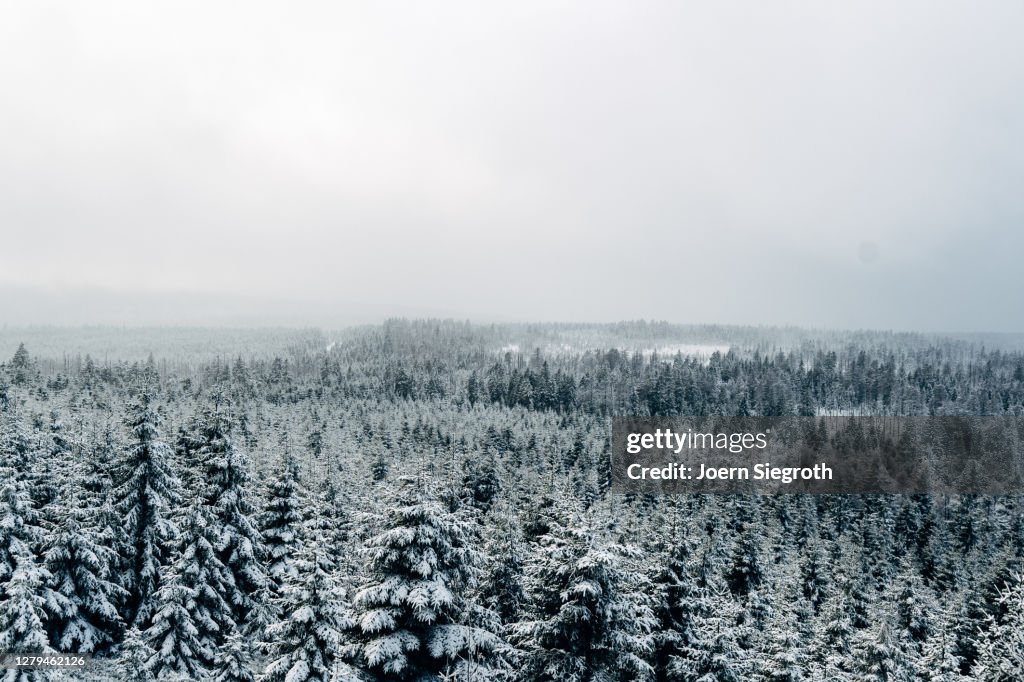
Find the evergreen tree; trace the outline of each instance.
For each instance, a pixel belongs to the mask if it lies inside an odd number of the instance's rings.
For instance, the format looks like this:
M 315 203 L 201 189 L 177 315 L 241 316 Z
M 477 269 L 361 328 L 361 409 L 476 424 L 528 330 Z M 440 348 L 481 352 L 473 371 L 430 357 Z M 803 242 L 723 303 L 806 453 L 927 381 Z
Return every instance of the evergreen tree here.
M 24 385 L 28 383 L 31 377 L 31 369 L 32 365 L 30 356 L 26 348 L 24 343 L 20 343 L 11 361 L 11 379 L 13 384 L 18 385 Z
M 498 624 L 494 631 L 498 632 L 518 620 L 528 600 L 524 584 L 524 573 L 525 551 L 522 534 L 511 509 L 500 509 L 494 517 L 494 531 L 487 541 L 485 554 L 486 558 L 483 579 L 479 590 L 481 605 L 495 615 Z
M 800 632 L 798 616 L 798 607 L 803 598 L 798 582 L 784 568 L 781 573 L 781 579 L 774 592 L 775 596 L 768 630 L 764 633 L 766 657 L 765 665 L 761 677 L 766 682 L 800 682 L 805 679 L 807 649 Z
M 672 535 L 668 552 L 664 557 L 663 565 L 654 580 L 654 614 L 657 620 L 657 626 L 653 631 L 654 649 L 653 662 L 656 679 L 660 682 L 677 679 L 676 670 L 687 665 L 686 661 L 696 644 L 696 636 L 694 632 L 694 611 L 700 598 L 697 583 L 693 575 L 693 545 L 687 536 L 679 537 Z
M 112 580 L 112 569 L 116 566 L 117 556 L 104 532 L 94 525 L 95 512 L 82 505 L 78 496 L 71 490 L 67 504 L 61 506 L 62 522 L 56 532 L 56 536 L 46 553 L 45 562 L 50 573 L 53 589 L 64 598 L 67 609 L 47 623 L 50 638 L 56 648 L 64 653 L 93 653 L 119 640 L 124 626 L 116 606 L 124 598 L 124 590 Z
M 858 679 L 867 682 L 914 682 L 915 674 L 913 663 L 906 653 L 902 643 L 896 635 L 884 614 L 879 613 L 874 627 L 863 631 L 859 634 L 855 670 Z
M 249 666 L 252 661 L 252 653 L 244 636 L 236 630 L 227 635 L 214 660 L 213 682 L 255 682 L 256 678 Z
M 144 633 L 156 652 L 150 660 L 150 668 L 159 675 L 164 670 L 198 678 L 207 673 L 214 661 L 214 656 L 225 636 L 235 628 L 231 606 L 224 597 L 234 592 L 233 574 L 219 559 L 215 546 L 220 537 L 211 522 L 209 508 L 197 503 L 189 512 L 183 534 L 183 547 L 173 563 L 167 579 L 156 594 L 156 607 L 150 628 Z
M 338 663 L 341 652 L 343 631 L 351 627 L 353 623 L 344 612 L 344 594 L 335 576 L 325 570 L 325 559 L 321 552 L 305 549 L 293 560 L 297 570 L 282 584 L 280 600 L 284 619 L 266 628 L 266 645 L 270 661 L 260 678 L 261 682 L 329 682 Z
M 232 574 L 231 592 L 222 595 L 231 605 L 236 620 L 242 622 L 253 605 L 253 599 L 268 580 L 261 565 L 261 557 L 264 551 L 262 536 L 253 521 L 255 508 L 250 498 L 248 457 L 237 449 L 231 435 L 232 421 L 218 408 L 203 415 L 197 436 L 198 446 L 196 453 L 205 482 L 201 501 L 209 510 L 209 521 L 213 526 L 214 547 L 220 560 Z
M 354 622 L 350 635 L 355 642 L 348 652 L 353 664 L 379 680 L 436 680 L 450 663 L 479 664 L 501 645 L 495 634 L 467 624 L 473 610 L 467 597 L 475 579 L 474 554 L 468 545 L 469 536 L 462 519 L 419 490 L 411 479 L 403 479 L 398 505 L 387 509 L 382 532 L 368 540 L 365 550 L 368 561 L 366 580 L 353 600 Z
M 303 516 L 302 513 L 303 503 L 300 497 L 299 468 L 297 460 L 292 455 L 287 455 L 282 464 L 274 473 L 269 489 L 269 496 L 260 519 L 260 527 L 268 559 L 267 574 L 276 590 L 286 581 L 296 577 L 296 566 L 294 559 L 300 545 Z
M 765 578 L 765 570 L 760 539 L 764 536 L 763 530 L 758 523 L 744 522 L 737 531 L 738 537 L 735 547 L 731 569 L 727 577 L 731 589 L 735 595 L 743 596 L 760 587 Z
M 828 561 L 822 543 L 818 539 L 807 543 L 801 562 L 801 580 L 803 588 L 802 597 L 808 600 L 816 613 L 820 608 L 826 599 L 829 585 L 827 565 Z
M 918 645 L 926 640 L 932 629 L 931 621 L 933 613 L 937 610 L 937 605 L 929 590 L 925 587 L 916 569 L 905 561 L 896 582 L 898 587 L 895 597 L 897 624 L 910 640 Z
M 150 666 L 150 662 L 155 653 L 147 643 L 145 638 L 137 627 L 132 627 L 128 631 L 120 648 L 120 655 L 118 663 L 119 679 L 125 682 L 152 682 L 155 678 Z
M 302 534 L 307 538 L 315 538 L 323 550 L 325 558 L 332 571 L 350 575 L 356 571 L 350 549 L 350 534 L 352 530 L 351 516 L 349 511 L 351 503 L 341 492 L 333 479 L 327 478 L 318 493 L 312 500 L 303 523 Z
M 922 654 L 919 660 L 917 671 L 918 676 L 921 682 L 959 682 L 964 679 L 960 672 L 961 662 L 955 653 L 955 640 L 948 627 L 944 625 L 938 629 L 923 643 Z
M 809 647 L 808 669 L 813 679 L 838 680 L 850 679 L 853 671 L 853 644 L 856 632 L 850 607 L 844 595 L 845 589 L 832 595 L 824 602 L 814 623 L 814 634 Z M 836 580 L 842 585 L 850 579 L 841 573 Z
M 978 679 L 1002 682 L 1024 679 L 1024 575 L 1017 575 L 999 596 L 1000 605 L 1006 610 L 1006 618 L 1000 623 L 991 618 L 990 625 L 983 640 L 980 644 L 976 670 Z
M 0 651 L 4 654 L 55 654 L 49 643 L 44 626 L 48 611 L 56 610 L 53 605 L 47 604 L 45 585 L 48 575 L 45 570 L 37 564 L 32 556 L 23 546 L 19 546 L 14 553 L 15 564 L 13 573 L 3 585 L 0 595 Z M 32 682 L 48 679 L 48 671 L 41 669 L 27 669 L 7 668 L 3 673 L 3 682 Z
M 192 611 L 197 592 L 196 587 L 186 583 L 181 575 L 173 571 L 166 578 L 156 594 L 156 604 L 152 618 L 152 623 L 144 634 L 153 651 L 145 666 L 156 675 L 176 675 L 189 679 L 203 679 L 207 674 L 206 662 L 212 660 L 214 651 L 208 638 L 202 636 L 196 623 Z
M 533 680 L 568 680 L 621 679 L 640 680 L 653 678 L 653 669 L 646 659 L 653 651 L 651 632 L 655 622 L 646 594 L 647 590 L 632 583 L 632 576 L 638 576 L 630 562 L 635 556 L 633 549 L 608 541 L 595 543 L 592 530 L 578 513 L 556 524 L 541 540 L 528 572 L 532 603 L 529 618 L 516 626 L 517 637 L 525 653 L 525 673 Z
M 489 451 L 476 457 L 471 457 L 466 460 L 464 467 L 462 500 L 483 512 L 487 512 L 500 492 L 501 488 L 501 483 L 493 451 Z
M 34 548 L 40 540 L 40 530 L 37 525 L 38 514 L 32 505 L 24 483 L 13 474 L 9 468 L 0 467 L 0 585 L 7 583 L 13 576 L 17 568 L 18 557 L 32 556 Z
M 171 517 L 171 510 L 179 502 L 178 484 L 170 464 L 171 450 L 160 438 L 160 418 L 147 394 L 131 410 L 128 422 L 134 438 L 118 463 L 113 493 L 114 507 L 121 519 L 122 555 L 125 566 L 122 585 L 130 592 L 126 604 L 125 621 L 137 625 L 145 623 L 152 612 L 154 595 L 159 585 L 161 568 L 168 562 L 171 545 L 176 535 L 176 529 Z
M 749 678 L 750 667 L 741 641 L 745 635 L 737 625 L 740 619 L 740 607 L 731 599 L 726 591 L 716 591 L 706 596 L 695 624 L 696 645 L 691 652 L 689 659 L 675 667 L 680 679 L 686 682 L 741 682 Z

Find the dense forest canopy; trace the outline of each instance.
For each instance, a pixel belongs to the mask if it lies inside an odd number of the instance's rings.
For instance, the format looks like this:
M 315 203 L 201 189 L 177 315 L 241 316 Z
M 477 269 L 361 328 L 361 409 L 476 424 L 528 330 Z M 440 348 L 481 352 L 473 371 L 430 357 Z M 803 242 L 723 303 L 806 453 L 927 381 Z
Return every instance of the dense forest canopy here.
M 0 367 L 0 641 L 6 651 L 94 652 L 98 661 L 81 679 L 354 680 L 1015 680 L 1024 676 L 1024 505 L 1020 497 L 838 496 L 621 496 L 608 491 L 610 418 L 614 415 L 1024 415 L 1024 354 L 1016 338 L 691 326 L 638 322 L 609 325 L 473 325 L 465 322 L 392 320 L 384 324 L 343 330 L 89 330 L 76 349 L 72 331 L 30 329 Z M 19 330 L 4 330 L 0 337 L 7 345 Z

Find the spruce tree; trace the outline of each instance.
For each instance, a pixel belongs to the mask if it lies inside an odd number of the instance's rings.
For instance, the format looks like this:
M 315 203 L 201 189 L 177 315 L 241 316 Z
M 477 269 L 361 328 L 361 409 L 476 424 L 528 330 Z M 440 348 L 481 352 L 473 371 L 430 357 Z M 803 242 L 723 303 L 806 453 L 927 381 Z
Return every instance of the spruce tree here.
M 145 634 L 155 652 L 149 666 L 158 675 L 165 670 L 179 674 L 200 677 L 206 674 L 214 662 L 214 656 L 227 633 L 236 629 L 231 606 L 224 596 L 234 592 L 233 574 L 219 559 L 215 545 L 221 537 L 211 521 L 209 509 L 197 501 L 190 510 L 183 532 L 183 545 L 172 566 L 165 582 L 155 595 L 156 606 L 152 618 L 152 624 Z
M 0 590 L 0 654 L 51 654 L 56 653 L 49 643 L 44 626 L 48 611 L 57 610 L 47 603 L 45 584 L 48 578 L 46 571 L 35 562 L 34 557 L 21 545 L 14 551 L 14 572 Z M 50 678 L 50 671 L 45 669 L 23 668 L 9 668 L 2 671 L 2 682 L 41 682 Z
M 808 652 L 799 627 L 799 606 L 804 597 L 793 570 L 781 569 L 779 583 L 775 586 L 771 617 L 766 631 L 763 635 L 766 658 L 761 677 L 765 682 L 800 682 L 805 679 L 805 671 Z
M 120 653 L 117 668 L 120 680 L 127 682 L 153 682 L 155 676 L 150 666 L 150 661 L 155 653 L 137 627 L 131 627 L 127 632 L 120 648 Z
M 352 522 L 350 513 L 351 501 L 342 494 L 333 478 L 327 478 L 315 499 L 303 523 L 304 536 L 318 541 L 332 570 L 351 576 L 355 571 L 355 562 L 351 552 L 350 541 L 352 530 Z
M 740 617 L 741 607 L 730 598 L 727 591 L 717 590 L 706 595 L 695 623 L 696 644 L 693 648 L 688 661 L 676 667 L 680 679 L 686 682 L 742 682 L 747 679 L 752 671 L 741 641 L 744 633 L 737 625 Z
M 979 652 L 975 673 L 979 679 L 1001 682 L 1024 679 L 1024 575 L 1016 575 L 999 596 L 999 605 L 1005 609 L 1006 617 L 1001 622 L 992 617 L 986 633 L 978 648 Z
M 274 590 L 278 589 L 286 581 L 296 576 L 295 556 L 300 546 L 303 516 L 302 514 L 303 502 L 300 496 L 299 467 L 297 460 L 291 454 L 286 456 L 280 467 L 275 470 L 269 488 L 269 497 L 264 506 L 260 519 L 260 526 L 268 563 L 266 571 Z
M 525 672 L 532 680 L 563 680 L 620 679 L 641 680 L 653 678 L 653 669 L 646 660 L 653 650 L 651 631 L 655 623 L 647 595 L 650 590 L 634 583 L 640 576 L 632 562 L 636 555 L 633 549 L 608 540 L 595 540 L 597 533 L 578 511 L 569 507 L 546 535 L 541 538 L 528 572 L 532 605 L 527 619 L 516 626 L 517 641 L 525 651 Z
M 678 679 L 688 682 L 739 682 L 748 678 L 753 671 L 744 644 L 750 637 L 749 627 L 742 623 L 743 608 L 733 599 L 726 576 L 729 558 L 722 540 L 713 536 L 703 550 L 693 572 L 695 586 L 692 602 L 692 641 L 687 658 L 678 661 L 672 668 Z
M 8 467 L 0 467 L 0 585 L 7 583 L 14 575 L 19 557 L 32 556 L 35 546 L 39 543 L 41 532 L 37 524 L 38 514 L 32 505 L 25 484 Z
M 270 660 L 260 678 L 261 682 L 329 682 L 335 669 L 340 665 L 343 631 L 351 627 L 353 622 L 345 615 L 344 594 L 336 577 L 326 570 L 324 555 L 319 550 L 303 549 L 293 560 L 296 569 L 281 586 L 280 603 L 283 619 L 267 627 L 265 644 Z
M 111 577 L 117 561 L 117 555 L 103 529 L 96 526 L 97 511 L 83 505 L 78 495 L 72 490 L 67 493 L 68 500 L 61 508 L 62 521 L 45 556 L 45 562 L 51 576 L 51 584 L 56 592 L 63 596 L 68 607 L 64 613 L 50 619 L 47 626 L 51 640 L 57 649 L 66 653 L 94 653 L 119 640 L 123 629 L 123 622 L 118 614 L 117 605 L 124 598 L 124 591 Z
M 137 625 L 145 624 L 152 611 L 154 594 L 159 586 L 161 568 L 167 564 L 177 531 L 171 516 L 172 510 L 179 500 L 178 484 L 171 466 L 171 448 L 160 439 L 159 425 L 161 420 L 148 395 L 144 395 L 140 402 L 132 407 L 128 419 L 133 438 L 117 465 L 113 494 L 114 508 L 120 517 L 122 533 L 123 585 L 128 591 L 125 618 L 126 622 Z
M 844 596 L 845 589 L 830 596 L 823 604 L 814 622 L 814 636 L 810 644 L 808 658 L 808 671 L 822 679 L 847 679 L 853 672 L 853 644 L 855 636 L 855 630 L 849 606 Z M 850 580 L 841 573 L 836 579 L 841 585 Z
M 464 464 L 464 468 L 461 497 L 463 501 L 483 512 L 487 512 L 500 492 L 501 488 L 501 483 L 493 451 L 489 450 L 481 455 L 469 457 Z
M 24 343 L 20 343 L 12 359 L 10 366 L 12 383 L 16 385 L 24 385 L 28 383 L 32 374 L 32 362 Z
M 884 613 L 877 613 L 875 626 L 859 632 L 855 669 L 856 678 L 865 682 L 914 682 L 915 674 L 913 661 L 908 656 L 903 645 Z
M 452 663 L 475 667 L 486 660 L 502 644 L 494 634 L 468 624 L 473 611 L 468 595 L 475 581 L 475 554 L 468 544 L 469 536 L 463 519 L 420 490 L 412 479 L 402 479 L 398 504 L 386 510 L 382 531 L 367 541 L 365 552 L 367 559 L 366 579 L 353 599 L 354 623 L 349 635 L 354 641 L 348 652 L 354 665 L 378 680 L 435 680 Z
M 661 559 L 662 564 L 653 581 L 654 613 L 658 626 L 653 630 L 654 652 L 652 658 L 656 679 L 660 682 L 677 679 L 676 671 L 685 665 L 696 643 L 694 628 L 694 611 L 700 597 L 694 575 L 693 557 L 694 547 L 689 537 L 679 535 L 675 527 L 670 537 L 668 550 Z
M 499 625 L 494 631 L 499 631 L 518 620 L 528 601 L 524 583 L 525 556 L 526 552 L 518 520 L 511 509 L 501 509 L 492 515 L 494 529 L 486 541 L 485 566 L 479 591 L 481 605 L 493 613 Z
M 940 627 L 935 629 L 922 646 L 922 653 L 917 666 L 917 673 L 921 682 L 960 682 L 964 679 L 961 673 L 961 661 L 955 653 L 956 642 L 949 627 L 945 623 Z M 1024 673 L 1024 667 L 1019 672 Z
M 932 630 L 932 616 L 938 609 L 938 605 L 929 588 L 925 586 L 916 569 L 909 561 L 904 561 L 896 582 L 893 594 L 896 611 L 896 622 L 900 632 L 917 647 L 927 639 Z
M 219 558 L 232 574 L 231 592 L 222 596 L 231 604 L 236 621 L 242 622 L 253 605 L 253 600 L 266 583 L 267 578 L 260 561 L 264 552 L 263 539 L 253 520 L 255 510 L 249 489 L 249 461 L 247 456 L 237 448 L 231 435 L 232 422 L 220 406 L 203 414 L 196 438 L 198 445 L 195 454 L 204 481 L 201 503 L 209 509 L 208 519 L 216 540 L 214 546 Z
M 225 638 L 215 657 L 212 682 L 255 682 L 256 676 L 249 667 L 253 659 L 252 652 L 244 636 L 236 631 L 232 631 Z

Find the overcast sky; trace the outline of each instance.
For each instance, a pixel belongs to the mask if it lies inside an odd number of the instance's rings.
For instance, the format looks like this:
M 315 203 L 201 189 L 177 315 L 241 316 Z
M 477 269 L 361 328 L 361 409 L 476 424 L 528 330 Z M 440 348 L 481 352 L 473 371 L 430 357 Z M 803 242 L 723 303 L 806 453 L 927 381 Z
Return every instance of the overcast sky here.
M 88 305 L 35 305 L 34 301 L 111 301 L 127 323 L 151 299 L 153 320 L 174 323 L 182 308 L 160 306 L 160 300 L 268 302 L 268 322 L 286 308 L 318 325 L 317 311 L 352 309 L 490 319 L 597 320 L 635 319 L 935 330 L 1024 330 L 1024 2 L 1002 2 L 492 2 L 58 3 L 29 0 L 0 3 L 0 292 L 0 322 L 82 322 Z

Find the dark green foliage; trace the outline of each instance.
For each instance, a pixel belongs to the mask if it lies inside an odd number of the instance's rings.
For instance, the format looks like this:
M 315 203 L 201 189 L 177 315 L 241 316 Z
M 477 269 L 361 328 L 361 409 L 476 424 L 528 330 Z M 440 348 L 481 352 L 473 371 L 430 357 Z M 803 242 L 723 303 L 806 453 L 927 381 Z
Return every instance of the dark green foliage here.
M 114 508 L 120 517 L 122 535 L 123 585 L 128 591 L 125 621 L 137 625 L 147 623 L 153 607 L 153 596 L 160 583 L 161 571 L 169 562 L 172 543 L 178 534 L 171 516 L 172 510 L 179 500 L 178 482 L 171 465 L 171 448 L 160 439 L 159 425 L 161 420 L 147 394 L 132 408 L 127 421 L 133 438 L 117 463 L 115 471 Z

